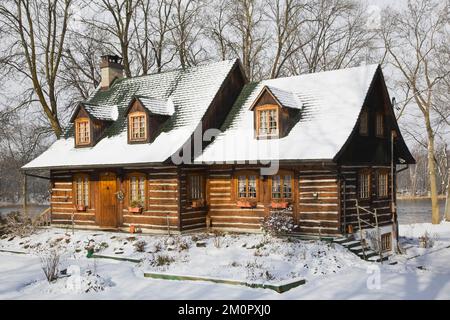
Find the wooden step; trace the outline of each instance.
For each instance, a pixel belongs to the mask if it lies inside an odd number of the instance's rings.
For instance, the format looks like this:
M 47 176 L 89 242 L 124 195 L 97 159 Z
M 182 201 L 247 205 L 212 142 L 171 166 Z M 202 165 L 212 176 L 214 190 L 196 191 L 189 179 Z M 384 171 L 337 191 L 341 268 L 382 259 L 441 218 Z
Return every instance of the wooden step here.
M 378 254 L 369 258 L 367 258 L 367 261 L 375 262 L 379 262 L 388 260 L 389 258 L 389 256 L 387 255 L 382 257 L 382 259 Z
M 341 244 L 345 247 L 350 249 L 354 247 L 362 245 L 360 244 L 362 243 L 358 240 L 354 240 L 347 242 Z

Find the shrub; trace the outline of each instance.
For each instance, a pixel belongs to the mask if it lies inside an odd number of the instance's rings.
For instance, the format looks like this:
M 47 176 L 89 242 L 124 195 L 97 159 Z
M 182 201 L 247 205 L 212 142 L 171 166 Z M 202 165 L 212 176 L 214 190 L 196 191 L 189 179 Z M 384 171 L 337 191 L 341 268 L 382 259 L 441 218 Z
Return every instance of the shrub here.
M 52 282 L 58 278 L 58 276 L 60 260 L 61 255 L 60 254 L 57 250 L 50 250 L 46 252 L 45 252 L 40 256 L 41 266 L 42 269 L 48 282 Z
M 136 252 L 145 252 L 145 247 L 147 243 L 143 240 L 139 240 L 137 241 L 133 244 L 133 245 L 135 249 Z
M 213 241 L 216 248 L 220 248 L 221 246 L 221 238 L 223 237 L 223 233 L 221 231 L 215 230 L 213 232 L 214 237 Z
M 419 246 L 422 248 L 429 248 L 433 247 L 434 243 L 434 239 L 430 237 L 429 233 L 426 231 L 423 236 L 419 237 Z
M 155 261 L 156 266 L 161 266 L 170 265 L 173 261 L 174 263 L 174 259 L 171 257 L 170 256 L 161 254 L 156 256 Z
M 11 212 L 0 222 L 2 226 L 0 229 L 0 234 L 9 234 L 15 236 L 24 237 L 29 236 L 34 233 L 36 229 L 32 222 L 31 218 L 30 218 L 19 212 Z
M 282 211 L 274 212 L 269 215 L 264 221 L 262 228 L 265 233 L 272 235 L 277 235 L 290 232 L 294 230 L 296 226 L 294 222 L 293 216 L 291 210 L 284 210 Z

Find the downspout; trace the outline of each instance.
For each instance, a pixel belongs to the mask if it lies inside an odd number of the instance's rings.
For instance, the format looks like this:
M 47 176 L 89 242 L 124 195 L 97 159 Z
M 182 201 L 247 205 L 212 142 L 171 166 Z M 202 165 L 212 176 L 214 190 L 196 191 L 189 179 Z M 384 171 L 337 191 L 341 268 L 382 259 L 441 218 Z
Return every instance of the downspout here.
M 345 236 L 347 235 L 347 231 L 346 212 L 346 181 L 345 177 L 342 173 L 341 171 L 341 167 L 339 166 L 338 172 L 338 176 L 341 181 L 342 178 L 343 184 L 343 202 L 342 211 L 341 209 L 342 215 L 344 228 L 343 235 Z M 340 191 L 342 191 L 341 189 L 340 187 Z

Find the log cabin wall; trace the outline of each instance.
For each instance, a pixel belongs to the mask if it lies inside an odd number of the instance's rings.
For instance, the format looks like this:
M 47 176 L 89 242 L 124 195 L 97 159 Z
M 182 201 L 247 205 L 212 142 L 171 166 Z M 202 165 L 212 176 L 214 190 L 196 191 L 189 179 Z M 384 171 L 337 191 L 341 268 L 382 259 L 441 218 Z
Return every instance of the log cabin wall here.
M 391 200 L 392 191 L 391 188 L 391 177 L 389 173 L 388 178 L 388 196 L 384 197 L 379 197 L 377 191 L 378 172 L 382 171 L 389 172 L 390 166 L 377 166 L 355 165 L 341 165 L 340 193 L 342 213 L 341 226 L 342 231 L 348 231 L 348 226 L 351 224 L 354 230 L 358 230 L 358 225 L 356 203 L 357 198 L 360 206 L 372 212 L 377 209 L 378 222 L 381 227 L 392 223 Z M 358 195 L 358 174 L 363 170 L 370 172 L 370 199 L 360 199 Z M 374 224 L 375 220 L 374 216 L 360 209 L 360 217 Z M 362 229 L 370 227 L 362 225 Z
M 127 229 L 133 225 L 144 230 L 161 232 L 174 231 L 179 231 L 180 224 L 179 215 L 179 192 L 180 180 L 178 176 L 178 170 L 176 166 L 165 166 L 163 167 L 156 167 L 148 169 L 129 169 L 125 170 L 121 188 L 124 192 L 125 198 L 123 202 L 122 215 L 123 219 L 121 225 Z M 130 213 L 128 210 L 130 199 L 130 177 L 133 175 L 141 175 L 144 174 L 146 181 L 146 192 L 147 196 L 142 213 Z
M 170 231 L 179 231 L 180 227 L 179 211 L 180 201 L 179 191 L 180 181 L 177 166 L 166 166 L 142 169 L 113 169 L 82 171 L 55 171 L 51 172 L 52 185 L 51 208 L 53 225 L 72 225 L 72 214 L 74 214 L 74 225 L 78 227 L 99 227 L 97 207 L 99 202 L 99 173 L 104 172 L 114 172 L 117 177 L 117 189 L 124 193 L 124 201 L 117 201 L 117 227 L 128 231 L 131 224 L 146 231 L 165 232 Z M 146 198 L 142 213 L 132 213 L 127 210 L 130 204 L 130 179 L 131 175 L 145 176 L 145 186 Z M 75 199 L 76 195 L 74 180 L 76 176 L 81 174 L 89 177 L 89 203 L 85 211 L 77 211 Z
M 96 221 L 95 210 L 95 202 L 91 196 L 89 200 L 90 206 L 83 212 L 77 212 L 75 209 L 75 201 L 73 179 L 73 174 L 68 171 L 59 171 L 55 172 L 51 172 L 51 181 L 52 185 L 51 194 L 51 201 L 50 203 L 52 224 L 59 225 L 72 225 L 72 215 L 74 212 L 74 224 L 78 226 L 95 226 Z M 93 191 L 95 184 L 90 180 L 89 186 Z
M 335 236 L 340 234 L 340 202 L 339 181 L 337 173 L 337 167 L 334 165 L 329 165 L 321 166 L 314 165 L 310 166 L 303 166 L 298 169 L 298 183 L 299 201 L 298 216 L 299 232 L 304 234 L 315 235 Z
M 211 220 L 211 227 L 219 229 L 228 230 L 259 232 L 264 219 L 272 213 L 282 209 L 272 209 L 271 182 L 271 176 L 261 177 L 259 173 L 260 167 L 242 166 L 215 166 L 209 170 L 207 188 L 208 192 L 209 216 Z M 292 199 L 289 201 L 294 219 L 298 227 L 297 232 L 307 235 L 317 235 L 332 236 L 340 234 L 340 194 L 336 165 L 298 165 L 296 166 L 281 166 L 279 173 L 293 176 L 292 193 Z M 237 206 L 236 175 L 254 174 L 258 177 L 257 184 L 257 202 L 255 208 L 242 208 Z
M 219 167 L 210 168 L 208 176 L 207 191 L 207 198 L 209 206 L 209 216 L 211 223 L 211 227 L 217 229 L 256 232 L 260 230 L 261 224 L 266 214 L 266 209 L 263 203 L 259 201 L 255 208 L 242 208 L 238 207 L 235 193 L 234 178 L 235 174 L 245 171 L 247 172 L 251 171 L 259 174 L 259 168 L 255 167 L 244 167 L 236 168 L 229 166 L 217 166 Z

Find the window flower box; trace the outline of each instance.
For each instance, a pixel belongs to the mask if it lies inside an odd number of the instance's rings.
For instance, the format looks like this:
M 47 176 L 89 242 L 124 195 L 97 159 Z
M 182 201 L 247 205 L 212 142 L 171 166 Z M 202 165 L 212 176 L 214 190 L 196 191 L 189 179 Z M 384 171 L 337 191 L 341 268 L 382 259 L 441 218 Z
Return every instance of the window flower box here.
M 192 200 L 191 207 L 193 208 L 197 208 L 204 207 L 204 200 L 200 199 L 196 199 L 198 200 Z
M 143 209 L 143 207 L 128 207 L 128 212 L 131 213 L 142 213 Z
M 238 200 L 237 202 L 237 206 L 241 208 L 255 208 L 256 206 L 256 201 L 242 200 Z
M 271 204 L 271 208 L 276 209 L 285 209 L 289 207 L 289 203 L 285 201 L 275 202 L 277 201 L 272 201 Z
M 87 207 L 84 205 L 78 205 L 80 204 L 76 205 L 76 211 L 82 212 L 86 211 Z

